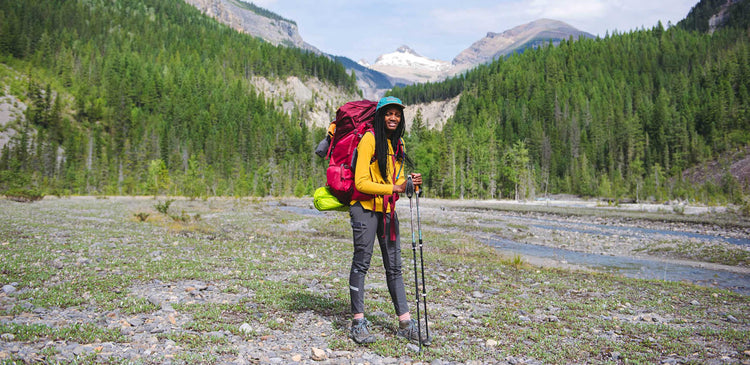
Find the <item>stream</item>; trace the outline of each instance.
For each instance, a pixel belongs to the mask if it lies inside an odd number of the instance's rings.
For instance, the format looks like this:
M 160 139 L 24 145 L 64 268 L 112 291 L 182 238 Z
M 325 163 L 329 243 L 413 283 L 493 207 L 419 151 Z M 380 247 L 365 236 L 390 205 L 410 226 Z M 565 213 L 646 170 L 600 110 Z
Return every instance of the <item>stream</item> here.
M 686 282 L 703 286 L 727 289 L 745 295 L 750 295 L 750 274 L 746 274 L 666 262 L 664 260 L 588 253 L 553 247 L 518 242 L 494 235 L 481 240 L 487 244 L 509 253 L 554 260 L 559 262 L 586 267 L 596 271 L 612 273 L 634 278 Z M 508 219 L 518 224 L 549 232 L 561 231 L 607 237 L 624 237 L 647 240 L 661 239 L 676 240 L 721 241 L 740 246 L 750 247 L 750 238 L 733 238 L 697 232 L 663 230 L 650 228 L 619 226 L 538 218 L 497 216 L 487 220 L 482 220 L 480 224 L 487 227 L 499 227 L 507 225 Z M 314 209 L 290 206 L 281 206 L 280 209 L 302 215 L 314 216 L 325 214 Z

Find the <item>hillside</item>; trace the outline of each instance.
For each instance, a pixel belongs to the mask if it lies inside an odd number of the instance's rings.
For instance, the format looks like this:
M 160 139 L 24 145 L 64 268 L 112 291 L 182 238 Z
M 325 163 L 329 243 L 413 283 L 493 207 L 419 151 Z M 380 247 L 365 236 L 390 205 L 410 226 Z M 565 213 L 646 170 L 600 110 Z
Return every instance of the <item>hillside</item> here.
M 219 23 L 186 3 L 163 0 L 117 0 L 114 4 L 87 1 L 55 2 L 0 2 L 1 113 L 0 190 L 25 187 L 51 194 L 163 194 L 191 196 L 304 195 L 323 185 L 323 161 L 310 154 L 336 106 L 357 96 L 357 80 L 339 63 L 311 52 L 269 44 Z M 750 142 L 748 32 L 733 25 L 734 11 L 743 7 L 723 7 L 727 21 L 712 33 L 663 26 L 595 39 L 566 40 L 512 55 L 441 82 L 397 88 L 392 92 L 406 100 L 409 151 L 431 195 L 452 198 L 531 198 L 556 193 L 603 197 L 609 200 L 696 200 L 711 203 L 741 203 L 747 189 L 742 167 L 734 167 L 733 151 L 744 150 Z M 686 173 L 699 166 L 720 166 L 722 171 Z M 722 176 L 717 185 L 716 179 L 687 180 L 688 176 Z M 727 163 L 711 164 L 729 155 Z
M 264 9 L 258 7 L 251 3 L 238 0 L 184 0 L 189 4 L 193 5 L 204 13 L 231 27 L 235 30 L 259 37 L 275 45 L 280 45 L 302 49 L 320 54 L 320 50 L 305 42 L 299 34 L 296 23 Z
M 488 198 L 507 197 L 527 199 L 550 193 L 569 193 L 618 199 L 651 200 L 682 199 L 706 201 L 729 201 L 743 205 L 743 195 L 750 191 L 746 169 L 733 165 L 744 157 L 730 152 L 750 145 L 750 92 L 750 54 L 747 29 L 729 22 L 712 33 L 700 33 L 676 27 L 665 29 L 660 23 L 651 29 L 612 35 L 606 38 L 562 42 L 556 47 L 549 46 L 508 57 L 443 82 L 394 89 L 392 93 L 412 105 L 461 97 L 454 115 L 441 130 L 419 131 L 417 153 L 430 158 L 417 159 L 418 168 L 439 196 Z M 682 172 L 697 165 L 722 167 L 718 170 L 696 175 L 724 177 L 720 179 L 686 179 L 694 174 Z M 711 163 L 724 154 L 738 158 L 727 163 Z
M 355 79 L 339 64 L 326 57 L 292 48 L 274 46 L 220 24 L 186 3 L 165 0 L 119 1 L 108 3 L 81 1 L 0 2 L 0 60 L 3 64 L 3 86 L 17 111 L 11 114 L 1 132 L 7 140 L 0 157 L 0 191 L 16 187 L 30 187 L 57 194 L 134 194 L 167 193 L 193 196 L 220 195 L 255 195 L 305 193 L 319 185 L 320 178 L 314 171 L 309 153 L 322 133 L 300 121 L 314 119 L 314 104 L 332 102 L 323 90 L 337 90 L 342 95 L 356 95 Z M 307 108 L 286 108 L 285 103 L 293 91 L 307 95 Z M 255 85 L 271 85 L 265 90 Z

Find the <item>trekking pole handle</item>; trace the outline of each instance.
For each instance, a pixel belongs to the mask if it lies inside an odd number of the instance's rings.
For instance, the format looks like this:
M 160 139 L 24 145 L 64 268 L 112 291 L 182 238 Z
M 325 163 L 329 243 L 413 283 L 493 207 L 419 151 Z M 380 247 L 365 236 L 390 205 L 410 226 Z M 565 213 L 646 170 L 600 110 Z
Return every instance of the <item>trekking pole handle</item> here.
M 415 187 L 412 180 L 412 177 L 409 175 L 407 178 L 406 186 L 406 190 L 405 191 L 408 198 L 411 199 L 414 193 L 415 189 Z

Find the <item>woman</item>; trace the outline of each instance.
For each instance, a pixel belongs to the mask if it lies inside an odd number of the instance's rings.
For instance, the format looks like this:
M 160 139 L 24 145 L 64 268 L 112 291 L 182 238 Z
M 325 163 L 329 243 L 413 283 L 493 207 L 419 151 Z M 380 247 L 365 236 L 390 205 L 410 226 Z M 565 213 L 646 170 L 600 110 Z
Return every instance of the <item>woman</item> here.
M 406 192 L 406 178 L 403 169 L 406 158 L 401 138 L 405 131 L 403 111 L 404 106 L 399 98 L 391 97 L 380 98 L 373 122 L 373 131 L 365 133 L 358 145 L 354 180 L 356 189 L 350 208 L 351 225 L 353 231 L 354 251 L 349 278 L 351 305 L 353 316 L 350 337 L 359 344 L 375 342 L 375 337 L 369 331 L 368 322 L 364 315 L 364 299 L 365 277 L 370 266 L 374 243 L 376 236 L 379 243 L 386 275 L 387 285 L 399 322 L 397 335 L 412 341 L 418 341 L 418 327 L 410 316 L 402 275 L 399 224 L 395 211 L 395 201 L 400 193 Z M 421 185 L 422 180 L 421 174 L 411 173 L 414 185 Z M 429 339 L 423 339 L 423 343 L 428 343 Z

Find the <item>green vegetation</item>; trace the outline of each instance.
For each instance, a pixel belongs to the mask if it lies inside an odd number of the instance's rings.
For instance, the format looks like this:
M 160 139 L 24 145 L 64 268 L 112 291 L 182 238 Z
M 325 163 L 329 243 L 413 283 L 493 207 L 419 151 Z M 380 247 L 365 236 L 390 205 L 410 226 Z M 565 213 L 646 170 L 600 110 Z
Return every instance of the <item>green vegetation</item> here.
M 22 188 L 12 188 L 2 193 L 7 198 L 11 200 L 22 202 L 31 202 L 39 200 L 43 198 L 44 194 L 34 189 Z
M 602 39 L 567 40 L 556 47 L 551 45 L 507 57 L 441 83 L 415 85 L 393 89 L 392 93 L 410 103 L 431 101 L 462 95 L 455 114 L 440 131 L 427 129 L 418 114 L 407 143 L 431 193 L 441 197 L 526 198 L 546 193 L 567 193 L 608 198 L 663 201 L 676 198 L 709 202 L 740 202 L 749 187 L 740 185 L 728 171 L 728 166 L 718 166 L 720 179 L 708 179 L 704 186 L 682 178 L 686 169 L 745 149 L 750 143 L 750 42 L 746 27 L 728 27 L 709 34 L 659 24 L 651 29 L 610 35 Z
M 260 7 L 251 2 L 247 2 L 239 0 L 231 0 L 232 3 L 242 8 L 250 10 L 259 15 L 272 19 L 284 21 L 296 25 L 296 22 L 292 20 L 284 18 L 277 14 L 266 9 Z
M 186 3 L 163 0 L 81 0 L 61 2 L 43 1 L 0 2 L 0 85 L 27 105 L 23 119 L 5 127 L 18 131 L 0 153 L 0 190 L 29 187 L 51 195 L 181 195 L 193 198 L 215 196 L 305 196 L 323 184 L 323 160 L 310 157 L 315 144 L 324 134 L 323 129 L 305 127 L 306 112 L 281 113 L 281 100 L 268 100 L 252 88 L 250 80 L 258 76 L 273 79 L 290 77 L 317 78 L 355 95 L 356 81 L 341 64 L 309 52 L 269 44 L 220 24 Z M 623 34 L 608 34 L 602 39 L 569 40 L 515 54 L 440 83 L 415 85 L 391 91 L 411 104 L 462 95 L 455 115 L 440 131 L 431 130 L 418 112 L 406 141 L 416 170 L 424 174 L 428 195 L 453 198 L 527 198 L 558 193 L 603 197 L 611 202 L 678 199 L 716 204 L 735 203 L 747 215 L 747 186 L 729 173 L 729 161 L 737 161 L 750 147 L 750 45 L 747 26 L 749 4 L 741 1 L 730 6 L 726 26 L 709 34 L 702 25 L 724 2 L 704 0 L 677 26 L 657 26 Z M 714 161 L 719 172 L 696 183 L 686 177 L 687 170 Z M 280 20 L 278 15 L 251 4 L 239 4 L 259 14 Z
M 297 181 L 305 182 L 301 189 L 311 192 L 323 180 L 309 157 L 315 143 L 312 131 L 299 122 L 305 115 L 285 115 L 251 87 L 250 79 L 259 76 L 271 79 L 288 77 L 317 78 L 353 94 L 357 92 L 354 77 L 347 74 L 343 66 L 325 57 L 295 49 L 274 46 L 220 24 L 184 2 L 167 0 L 62 1 L 0 2 L 0 63 L 4 64 L 0 85 L 11 85 L 11 92 L 27 105 L 25 123 L 14 126 L 18 132 L 0 154 L 0 190 L 16 187 L 36 187 L 43 190 L 69 191 L 73 194 L 168 194 L 194 197 L 220 195 L 291 195 Z
M 725 24 L 742 29 L 746 29 L 750 24 L 750 3 L 743 1 L 732 2 L 731 6 L 727 2 L 719 0 L 702 0 L 695 5 L 684 19 L 678 22 L 677 26 L 681 27 L 688 30 L 694 30 L 702 32 L 709 32 L 709 21 L 714 15 L 719 13 L 723 6 L 729 5 L 726 15 Z

